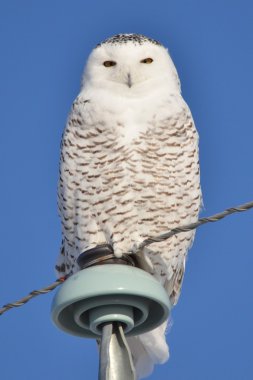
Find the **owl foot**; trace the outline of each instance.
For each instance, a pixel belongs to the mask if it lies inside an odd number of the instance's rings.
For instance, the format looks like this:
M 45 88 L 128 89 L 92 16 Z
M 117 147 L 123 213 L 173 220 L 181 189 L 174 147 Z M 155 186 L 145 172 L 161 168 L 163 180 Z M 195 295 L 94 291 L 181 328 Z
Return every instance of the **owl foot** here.
M 84 269 L 89 267 L 91 266 L 105 264 L 123 264 L 127 265 L 136 266 L 136 264 L 134 258 L 130 255 L 126 254 L 124 255 L 120 258 L 115 257 L 113 249 L 111 245 L 107 244 L 102 244 L 104 245 L 99 245 L 91 249 L 87 250 L 80 254 L 77 260 L 78 266 L 79 264 L 80 269 Z

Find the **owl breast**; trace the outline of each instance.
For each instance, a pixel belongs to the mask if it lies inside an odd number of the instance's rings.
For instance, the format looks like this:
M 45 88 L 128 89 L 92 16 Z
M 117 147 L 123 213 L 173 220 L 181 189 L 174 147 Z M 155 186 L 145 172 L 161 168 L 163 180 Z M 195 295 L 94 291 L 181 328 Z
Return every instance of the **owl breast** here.
M 80 104 L 75 106 L 79 108 L 77 119 L 79 123 L 70 123 L 75 139 L 76 170 L 74 174 L 75 182 L 70 178 L 71 184 L 75 189 L 75 209 L 85 212 L 76 212 L 74 232 L 75 248 L 80 251 L 90 248 L 90 241 L 87 231 L 96 234 L 96 243 L 110 242 L 114 246 L 115 254 L 120 256 L 123 252 L 131 250 L 134 244 L 138 243 L 148 236 L 161 233 L 179 224 L 182 220 L 186 223 L 194 219 L 198 212 L 200 193 L 198 182 L 199 173 L 198 168 L 197 134 L 190 114 L 184 103 L 169 98 L 159 106 L 134 108 L 130 105 L 119 107 L 119 113 L 109 109 L 101 109 L 98 105 L 94 106 L 90 100 L 80 108 Z
M 101 102 L 79 96 L 74 104 L 63 136 L 62 143 L 58 200 L 63 232 L 63 254 L 58 261 L 58 268 L 62 267 L 62 272 L 72 273 L 78 270 L 76 263 L 79 254 L 98 245 L 107 243 L 112 245 L 116 256 L 120 257 L 124 253 L 132 251 L 147 237 L 157 235 L 177 226 L 195 221 L 199 211 L 201 200 L 198 157 L 198 136 L 189 109 L 180 96 L 174 97 L 167 97 L 162 101 L 132 102 L 111 101 Z M 174 266 L 184 267 L 184 260 L 194 235 L 193 231 L 176 236 L 164 243 L 156 243 L 152 245 L 150 260 L 152 269 L 160 281 L 163 277 L 170 278 L 176 270 Z M 149 253 L 145 252 L 147 262 Z

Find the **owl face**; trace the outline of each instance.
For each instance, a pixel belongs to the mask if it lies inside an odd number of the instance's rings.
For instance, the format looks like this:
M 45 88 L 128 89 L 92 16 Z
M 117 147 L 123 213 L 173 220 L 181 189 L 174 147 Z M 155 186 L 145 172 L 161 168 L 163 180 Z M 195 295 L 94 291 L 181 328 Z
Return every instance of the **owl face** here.
M 88 83 L 99 87 L 129 95 L 130 96 L 140 92 L 149 90 L 154 86 L 167 85 L 174 89 L 178 89 L 178 79 L 176 70 L 166 49 L 161 45 L 155 44 L 147 40 L 140 44 L 130 40 L 123 43 L 103 43 L 94 49 L 89 57 L 85 71 L 84 80 L 84 84 Z

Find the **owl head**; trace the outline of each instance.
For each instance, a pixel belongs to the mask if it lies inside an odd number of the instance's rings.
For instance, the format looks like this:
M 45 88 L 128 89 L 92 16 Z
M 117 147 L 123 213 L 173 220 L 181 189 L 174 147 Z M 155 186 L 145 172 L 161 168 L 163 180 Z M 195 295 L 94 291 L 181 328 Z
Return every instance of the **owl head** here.
M 180 93 L 180 84 L 175 67 L 166 48 L 157 41 L 139 34 L 118 34 L 98 44 L 89 56 L 85 70 L 83 80 L 83 87 L 90 86 L 109 91 L 122 95 L 130 96 L 134 96 L 146 93 L 156 89 L 166 88 L 166 90 L 172 93 Z

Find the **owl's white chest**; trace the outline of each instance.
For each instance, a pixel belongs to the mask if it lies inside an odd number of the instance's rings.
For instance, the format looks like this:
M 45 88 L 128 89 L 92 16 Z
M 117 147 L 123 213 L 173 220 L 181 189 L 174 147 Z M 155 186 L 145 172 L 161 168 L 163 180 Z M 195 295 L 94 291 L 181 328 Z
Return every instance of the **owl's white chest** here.
M 155 92 L 149 96 L 145 96 L 133 98 L 128 98 L 104 96 L 104 94 L 98 94 L 96 97 L 92 97 L 90 102 L 85 111 L 86 116 L 85 118 L 89 125 L 94 125 L 98 124 L 103 125 L 104 131 L 117 136 L 118 143 L 126 146 L 131 144 L 135 140 L 150 129 L 154 128 L 157 123 L 173 115 L 182 108 L 182 104 L 180 102 L 180 98 L 175 99 L 167 94 L 164 96 L 160 96 Z M 86 97 L 90 95 L 87 93 Z
M 147 131 L 148 127 L 154 118 L 155 112 L 153 109 L 150 109 L 144 105 L 138 107 L 131 105 L 124 109 L 115 116 L 115 122 L 119 128 L 117 132 L 120 131 L 119 136 L 119 141 L 124 144 L 127 145 L 132 143 L 132 141 L 139 137 L 141 133 L 145 133 Z

